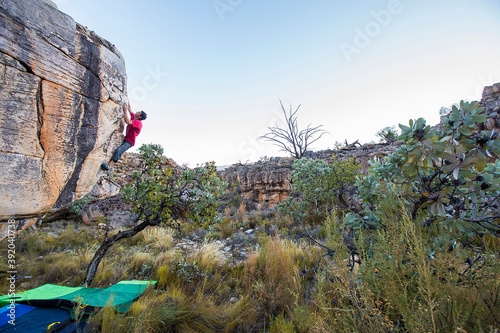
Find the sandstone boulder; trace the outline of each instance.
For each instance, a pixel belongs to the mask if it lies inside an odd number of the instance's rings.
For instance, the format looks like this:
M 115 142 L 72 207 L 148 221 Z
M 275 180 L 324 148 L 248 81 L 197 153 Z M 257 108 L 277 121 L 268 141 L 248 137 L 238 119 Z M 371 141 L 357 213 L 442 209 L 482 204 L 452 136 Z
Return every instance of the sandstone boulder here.
M 108 160 L 122 139 L 121 105 L 127 101 L 125 64 L 122 56 L 114 46 L 75 22 L 71 17 L 59 11 L 54 3 L 49 0 L 0 0 L 0 111 L 0 219 L 32 220 L 50 211 L 67 205 L 88 193 L 97 181 L 101 162 Z

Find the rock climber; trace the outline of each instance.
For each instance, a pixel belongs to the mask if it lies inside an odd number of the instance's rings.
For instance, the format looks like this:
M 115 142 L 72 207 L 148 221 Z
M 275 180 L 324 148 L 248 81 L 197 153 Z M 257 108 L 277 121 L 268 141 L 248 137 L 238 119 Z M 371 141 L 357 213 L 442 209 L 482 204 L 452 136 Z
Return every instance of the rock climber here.
M 127 105 L 129 106 L 123 105 L 124 122 L 127 124 L 125 137 L 123 143 L 117 149 L 114 153 L 109 163 L 110 165 L 104 164 L 106 163 L 101 164 L 101 168 L 104 170 L 109 170 L 109 168 L 112 163 L 116 163 L 124 152 L 134 146 L 136 137 L 138 136 L 142 128 L 142 121 L 147 118 L 147 114 L 143 111 L 139 111 L 134 114 L 131 110 L 130 103 Z

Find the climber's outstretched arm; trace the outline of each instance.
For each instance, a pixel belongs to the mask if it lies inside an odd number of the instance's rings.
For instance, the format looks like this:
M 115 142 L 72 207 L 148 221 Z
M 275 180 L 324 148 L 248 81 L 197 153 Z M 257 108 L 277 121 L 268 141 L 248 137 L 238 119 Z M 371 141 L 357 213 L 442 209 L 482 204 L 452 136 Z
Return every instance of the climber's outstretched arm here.
M 128 105 L 128 109 L 126 105 L 123 105 L 124 120 L 126 124 L 131 125 L 132 125 L 132 122 L 130 116 L 131 109 L 130 106 L 130 102 Z

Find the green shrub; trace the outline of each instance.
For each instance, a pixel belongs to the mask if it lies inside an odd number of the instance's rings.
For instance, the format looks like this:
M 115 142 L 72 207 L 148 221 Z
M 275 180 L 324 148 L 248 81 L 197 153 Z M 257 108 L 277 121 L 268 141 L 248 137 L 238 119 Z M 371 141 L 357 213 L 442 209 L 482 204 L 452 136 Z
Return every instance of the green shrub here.
M 94 199 L 89 195 L 85 195 L 85 196 L 71 203 L 68 208 L 69 212 L 77 215 L 80 216 L 82 211 L 83 206 Z
M 359 178 L 356 184 L 359 190 L 359 195 L 363 202 L 364 211 L 356 216 L 352 214 L 347 217 L 348 223 L 358 227 L 377 227 L 380 223 L 380 208 L 387 200 L 387 192 L 392 191 L 401 197 L 411 219 L 422 216 L 425 225 L 439 224 L 442 233 L 459 234 L 458 238 L 462 241 L 489 233 L 500 237 L 500 226 L 498 222 L 500 190 L 500 162 L 497 157 L 500 152 L 500 143 L 497 132 L 478 129 L 486 119 L 483 108 L 479 108 L 479 102 L 470 103 L 461 101 L 460 107 L 453 106 L 451 113 L 442 119 L 442 127 L 430 128 L 422 117 L 415 121 L 411 120 L 408 126 L 400 125 L 402 132 L 400 138 L 405 144 L 382 161 L 373 160 L 367 177 Z
M 353 190 L 353 185 L 359 170 L 359 166 L 355 164 L 354 159 L 346 160 L 337 159 L 334 155 L 329 163 L 323 160 L 302 158 L 294 161 L 292 168 L 292 185 L 293 189 L 296 194 L 291 196 L 283 201 L 277 206 L 280 213 L 289 215 L 297 221 L 313 218 L 320 221 L 324 217 L 328 210 L 334 207 L 347 208 L 347 197 Z

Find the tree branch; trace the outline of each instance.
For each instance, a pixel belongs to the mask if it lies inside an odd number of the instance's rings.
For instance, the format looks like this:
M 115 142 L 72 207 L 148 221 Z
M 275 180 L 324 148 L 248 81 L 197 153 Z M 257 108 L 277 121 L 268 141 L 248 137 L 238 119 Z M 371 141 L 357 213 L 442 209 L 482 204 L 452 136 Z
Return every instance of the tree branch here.
M 268 141 L 281 148 L 281 150 L 289 153 L 296 158 L 301 158 L 306 152 L 311 144 L 319 140 L 324 134 L 328 134 L 328 132 L 321 128 L 323 125 L 312 127 L 310 123 L 305 130 L 299 130 L 298 121 L 296 115 L 301 105 L 298 106 L 294 112 L 291 104 L 288 113 L 287 112 L 281 100 L 280 99 L 280 104 L 284 117 L 286 125 L 285 129 L 277 126 L 267 128 L 269 132 L 259 137 L 259 139 L 263 139 Z

